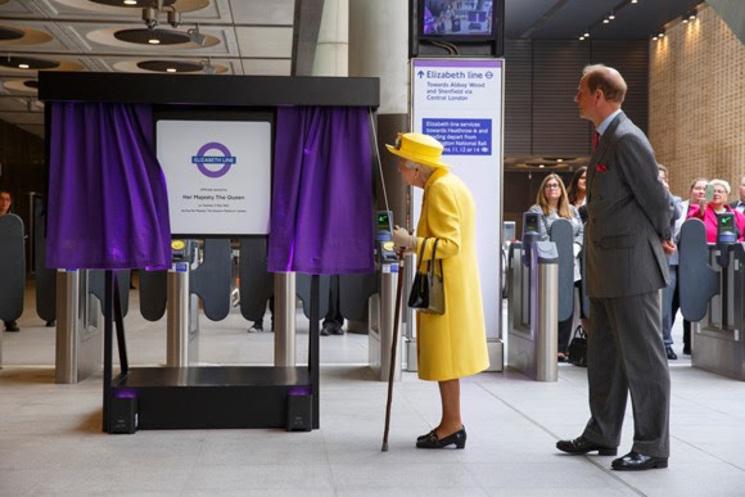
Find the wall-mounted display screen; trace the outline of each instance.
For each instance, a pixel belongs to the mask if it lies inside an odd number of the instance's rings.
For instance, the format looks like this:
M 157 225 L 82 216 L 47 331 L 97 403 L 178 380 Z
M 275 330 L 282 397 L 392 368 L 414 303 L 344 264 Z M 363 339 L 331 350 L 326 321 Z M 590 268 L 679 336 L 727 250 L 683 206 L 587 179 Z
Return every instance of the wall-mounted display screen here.
M 271 161 L 272 127 L 269 121 L 225 121 L 160 119 L 156 125 L 157 156 L 166 176 L 171 227 L 173 235 L 230 236 L 265 235 L 269 233 L 271 187 Z
M 447 37 L 490 36 L 493 32 L 493 0 L 422 0 L 420 12 L 421 20 L 420 37 L 436 37 L 440 36 Z

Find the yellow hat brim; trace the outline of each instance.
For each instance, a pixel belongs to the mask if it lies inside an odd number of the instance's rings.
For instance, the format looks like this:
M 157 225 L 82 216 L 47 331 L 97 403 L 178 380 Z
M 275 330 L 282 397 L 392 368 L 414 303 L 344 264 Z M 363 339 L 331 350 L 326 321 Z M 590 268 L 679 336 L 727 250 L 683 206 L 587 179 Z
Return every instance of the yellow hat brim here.
M 433 161 L 419 156 L 411 155 L 404 153 L 399 149 L 391 145 L 385 144 L 388 151 L 395 155 L 414 162 L 428 166 L 432 167 L 441 168 L 448 168 L 449 166 L 443 162 L 437 161 Z

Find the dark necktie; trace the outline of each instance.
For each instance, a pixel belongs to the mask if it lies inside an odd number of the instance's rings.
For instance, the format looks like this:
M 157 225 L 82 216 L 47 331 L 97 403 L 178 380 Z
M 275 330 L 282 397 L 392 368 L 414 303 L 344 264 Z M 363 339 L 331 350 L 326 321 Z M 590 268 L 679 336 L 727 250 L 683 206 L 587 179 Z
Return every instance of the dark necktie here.
M 592 149 L 593 153 L 597 148 L 600 140 L 600 134 L 596 131 L 594 131 L 592 137 Z

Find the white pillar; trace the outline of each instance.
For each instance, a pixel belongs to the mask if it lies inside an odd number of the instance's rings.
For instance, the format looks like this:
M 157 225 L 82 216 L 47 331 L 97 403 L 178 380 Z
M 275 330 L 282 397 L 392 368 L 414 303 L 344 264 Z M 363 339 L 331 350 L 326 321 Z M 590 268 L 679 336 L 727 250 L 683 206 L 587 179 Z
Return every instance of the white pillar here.
M 408 89 L 409 85 L 408 56 L 408 7 L 399 0 L 350 0 L 349 39 L 349 75 L 361 77 L 380 77 L 381 100 L 378 115 L 399 114 L 408 114 Z
M 325 0 L 318 37 L 312 72 L 312 76 L 348 76 L 349 21 L 349 0 Z

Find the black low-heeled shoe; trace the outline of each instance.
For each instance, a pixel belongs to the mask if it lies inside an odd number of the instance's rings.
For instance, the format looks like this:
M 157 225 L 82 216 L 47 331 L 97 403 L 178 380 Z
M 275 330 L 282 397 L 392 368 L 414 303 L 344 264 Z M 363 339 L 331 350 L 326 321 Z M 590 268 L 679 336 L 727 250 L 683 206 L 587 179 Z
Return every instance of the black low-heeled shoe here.
M 435 434 L 435 430 L 434 429 L 432 430 L 426 434 L 421 435 L 417 437 L 417 442 L 424 440 Z
M 458 431 L 441 439 L 437 437 L 436 433 L 433 431 L 424 438 L 420 440 L 418 438 L 416 445 L 417 448 L 439 449 L 447 447 L 454 443 L 457 449 L 463 449 L 465 446 L 467 435 L 466 436 L 465 426 Z

